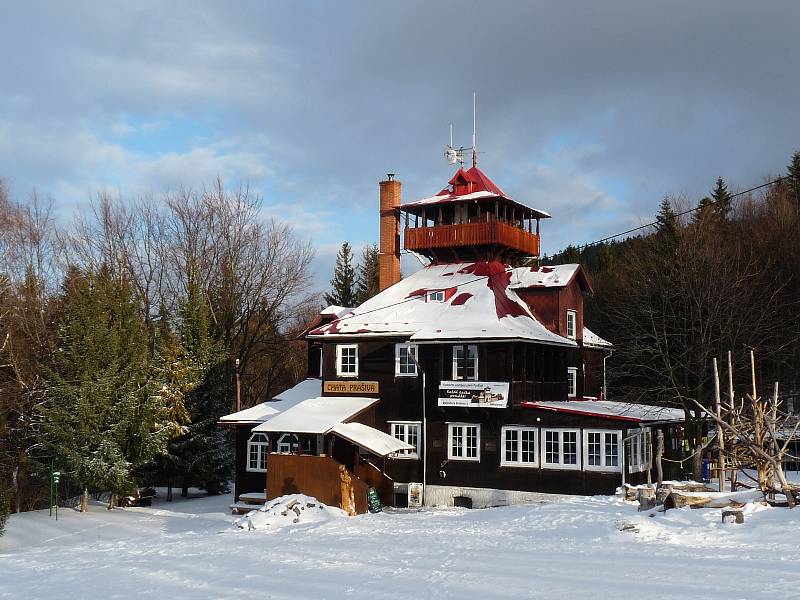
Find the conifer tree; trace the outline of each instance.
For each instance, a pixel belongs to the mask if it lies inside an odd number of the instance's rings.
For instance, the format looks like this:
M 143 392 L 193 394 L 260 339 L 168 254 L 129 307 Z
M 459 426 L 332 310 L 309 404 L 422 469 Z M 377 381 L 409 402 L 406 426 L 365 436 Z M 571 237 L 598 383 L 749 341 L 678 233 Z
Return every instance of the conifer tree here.
M 59 324 L 59 342 L 47 378 L 47 400 L 43 407 L 44 431 L 43 442 L 56 461 L 59 469 L 66 473 L 74 483 L 119 495 L 137 485 L 138 470 L 165 448 L 171 430 L 165 424 L 164 406 L 161 397 L 152 393 L 148 357 L 148 338 L 140 311 L 127 284 L 112 277 L 104 266 L 98 273 L 83 274 L 72 268 L 65 281 L 62 315 Z
M 214 337 L 207 303 L 199 286 L 190 283 L 188 297 L 180 308 L 177 339 L 164 352 L 173 356 L 171 378 L 174 388 L 173 393 L 181 399 L 171 404 L 189 423 L 183 426 L 179 436 L 170 443 L 168 452 L 162 460 L 169 476 L 178 477 L 183 495 L 187 495 L 189 485 L 196 485 L 213 493 L 225 489 L 232 464 L 231 445 L 224 430 L 217 425 L 218 419 L 230 411 L 230 378 L 226 365 L 226 355 L 221 345 Z
M 677 241 L 678 228 L 677 217 L 672 207 L 672 204 L 667 196 L 662 201 L 656 217 L 656 232 L 661 241 L 666 243 L 671 246 L 675 245 Z
M 325 301 L 330 305 L 335 305 L 347 307 L 352 307 L 356 305 L 356 276 L 355 269 L 353 265 L 353 257 L 351 248 L 348 242 L 345 241 L 337 255 L 333 277 L 331 281 L 331 292 L 324 295 Z
M 359 272 L 355 300 L 356 304 L 359 305 L 375 295 L 379 292 L 380 278 L 380 272 L 379 251 L 377 245 L 372 244 L 364 248 L 359 266 Z
M 712 192 L 711 197 L 714 203 L 714 209 L 717 215 L 721 217 L 725 221 L 728 217 L 731 210 L 731 196 L 722 177 L 718 177 L 716 181 L 715 187 Z
M 610 244 L 606 243 L 601 243 L 598 256 L 598 271 L 602 273 L 612 271 L 615 265 L 615 256 Z
M 787 168 L 788 186 L 790 191 L 793 196 L 796 203 L 800 206 L 800 151 L 796 151 L 793 155 L 790 163 Z
M 581 254 L 577 247 L 576 247 L 571 244 L 566 247 L 566 248 L 562 253 L 560 259 L 562 263 L 567 264 L 577 264 L 581 262 Z
M 7 490 L 1 487 L 0 488 L 0 537 L 2 537 L 5 531 L 5 527 L 10 511 L 10 496 Z

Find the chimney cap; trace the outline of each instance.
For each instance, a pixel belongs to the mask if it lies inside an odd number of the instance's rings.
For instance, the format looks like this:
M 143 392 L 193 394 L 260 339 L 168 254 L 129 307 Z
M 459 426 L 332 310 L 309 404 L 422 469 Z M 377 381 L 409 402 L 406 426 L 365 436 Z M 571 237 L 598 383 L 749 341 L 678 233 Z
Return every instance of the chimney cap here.
M 389 181 L 394 181 L 395 174 L 393 173 L 387 173 L 388 182 Z

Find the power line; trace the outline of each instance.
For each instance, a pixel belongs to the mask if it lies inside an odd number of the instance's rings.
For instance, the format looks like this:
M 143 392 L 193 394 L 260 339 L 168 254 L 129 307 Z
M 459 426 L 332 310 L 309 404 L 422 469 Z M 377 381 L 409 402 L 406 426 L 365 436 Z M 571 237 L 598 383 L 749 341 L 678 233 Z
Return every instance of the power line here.
M 576 249 L 582 249 L 632 233 L 658 224 L 657 220 L 650 223 L 619 233 L 591 242 L 582 245 L 576 246 Z M 787 179 L 787 175 L 768 182 L 728 196 L 725 200 L 729 200 L 775 184 Z M 675 218 L 698 211 L 703 207 L 698 206 L 675 214 Z M 724 199 L 719 199 L 708 203 L 706 206 L 715 205 Z
M 420 298 L 415 295 L 394 303 L 382 306 L 371 310 L 358 313 L 357 315 L 353 313 L 334 320 L 333 323 L 342 321 L 352 317 L 360 317 L 371 313 L 401 305 Z M 653 222 L 610 236 L 575 247 L 580 249 L 602 243 L 606 241 L 656 225 L 658 221 Z M 788 178 L 787 176 L 782 176 L 768 182 L 728 196 L 725 200 L 729 200 L 778 183 Z M 493 275 L 479 276 L 475 278 L 453 286 L 457 288 L 477 282 L 486 280 L 501 273 L 497 273 Z M 695 212 L 702 207 L 698 206 L 675 214 L 675 218 Z M 709 205 L 714 205 L 722 201 L 723 199 L 710 202 Z M 416 254 L 406 250 L 405 253 Z M 330 326 L 329 324 L 322 327 Z M 504 270 L 503 273 L 508 272 Z

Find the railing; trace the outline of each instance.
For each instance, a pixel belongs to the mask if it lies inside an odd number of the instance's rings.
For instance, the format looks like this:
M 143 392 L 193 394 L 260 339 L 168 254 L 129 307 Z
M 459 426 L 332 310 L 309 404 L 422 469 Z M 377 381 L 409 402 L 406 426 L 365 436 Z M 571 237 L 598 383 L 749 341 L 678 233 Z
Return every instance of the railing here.
M 530 256 L 539 256 L 540 241 L 537 235 L 499 221 L 489 221 L 487 222 L 467 223 L 452 225 L 441 225 L 430 227 L 410 228 L 405 230 L 405 249 L 410 250 L 420 250 L 458 246 L 500 245 L 512 248 Z

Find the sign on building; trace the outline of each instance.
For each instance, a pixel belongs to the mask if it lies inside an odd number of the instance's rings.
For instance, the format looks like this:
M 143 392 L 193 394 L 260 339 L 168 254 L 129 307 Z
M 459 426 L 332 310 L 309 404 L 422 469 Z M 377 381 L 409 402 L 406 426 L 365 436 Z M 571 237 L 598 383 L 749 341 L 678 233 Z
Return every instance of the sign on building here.
M 323 387 L 324 393 L 368 394 L 379 394 L 379 383 L 376 381 L 325 381 Z
M 509 382 L 455 381 L 441 381 L 439 391 L 438 406 L 493 408 L 506 408 L 508 403 L 509 389 Z

